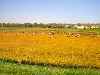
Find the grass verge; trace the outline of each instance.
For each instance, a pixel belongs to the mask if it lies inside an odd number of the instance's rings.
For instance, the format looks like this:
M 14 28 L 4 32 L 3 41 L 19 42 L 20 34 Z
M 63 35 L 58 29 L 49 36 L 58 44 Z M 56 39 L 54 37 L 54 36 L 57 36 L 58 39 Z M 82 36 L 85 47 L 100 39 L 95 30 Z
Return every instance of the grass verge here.
M 0 75 L 100 75 L 100 71 L 99 73 L 100 70 L 94 69 L 87 69 L 83 68 L 85 69 L 81 68 L 83 69 L 79 68 L 80 69 L 76 68 L 78 69 L 72 68 L 64 68 L 56 67 L 48 66 L 44 66 L 32 65 L 18 64 L 14 63 L 5 61 L 4 60 L 0 60 Z

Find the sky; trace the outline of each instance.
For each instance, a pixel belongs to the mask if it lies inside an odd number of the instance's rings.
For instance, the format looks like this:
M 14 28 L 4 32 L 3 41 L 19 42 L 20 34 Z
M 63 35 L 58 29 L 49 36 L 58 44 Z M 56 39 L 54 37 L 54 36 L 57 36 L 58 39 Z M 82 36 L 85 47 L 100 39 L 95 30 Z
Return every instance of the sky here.
M 19 23 L 25 23 L 29 22 L 32 23 L 37 22 L 41 23 L 39 22 L 46 23 L 100 23 L 100 0 L 0 0 L 0 22 L 4 22 Z

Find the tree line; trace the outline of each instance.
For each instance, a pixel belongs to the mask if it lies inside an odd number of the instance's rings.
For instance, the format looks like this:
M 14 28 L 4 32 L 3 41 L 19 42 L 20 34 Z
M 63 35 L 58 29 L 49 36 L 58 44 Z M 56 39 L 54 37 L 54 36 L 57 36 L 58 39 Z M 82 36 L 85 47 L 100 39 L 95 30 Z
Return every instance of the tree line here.
M 67 25 L 67 28 L 73 28 L 75 27 L 73 26 L 77 24 L 63 24 L 58 23 L 60 24 L 54 23 L 50 23 L 46 24 L 40 23 L 22 23 L 24 24 L 18 23 L 0 23 L 0 27 L 34 27 L 47 28 L 65 28 Z M 83 25 L 86 26 L 86 25 L 91 27 L 93 25 L 99 25 L 100 27 L 100 24 L 82 24 L 78 23 L 77 25 L 79 26 Z
M 60 24 L 52 23 L 48 24 L 38 23 L 26 23 L 22 24 L 18 23 L 0 23 L 0 27 L 34 27 L 47 28 L 64 28 L 66 26 L 64 24 Z

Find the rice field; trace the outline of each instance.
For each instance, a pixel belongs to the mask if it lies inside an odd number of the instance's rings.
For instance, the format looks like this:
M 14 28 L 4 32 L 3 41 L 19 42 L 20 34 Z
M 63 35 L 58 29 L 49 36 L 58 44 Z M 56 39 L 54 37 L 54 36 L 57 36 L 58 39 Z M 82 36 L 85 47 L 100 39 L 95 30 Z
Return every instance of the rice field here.
M 17 62 L 19 64 L 24 64 L 47 65 L 55 66 L 66 67 L 71 67 L 76 68 L 74 67 L 81 68 L 100 68 L 100 36 L 93 33 L 83 32 L 82 33 L 76 32 L 64 32 L 63 29 L 59 31 L 59 30 L 57 31 L 45 29 L 39 29 L 39 28 L 37 29 L 28 31 L 28 28 L 26 32 L 25 30 L 27 29 L 20 31 L 12 31 L 14 32 L 8 31 L 0 31 L 0 59 L 5 60 L 9 60 Z

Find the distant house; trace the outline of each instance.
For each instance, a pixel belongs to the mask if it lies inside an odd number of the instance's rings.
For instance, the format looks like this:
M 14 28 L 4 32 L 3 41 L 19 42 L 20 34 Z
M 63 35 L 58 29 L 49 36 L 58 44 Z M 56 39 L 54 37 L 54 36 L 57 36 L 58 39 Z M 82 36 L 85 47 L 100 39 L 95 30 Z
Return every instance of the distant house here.
M 66 28 L 70 28 L 83 29 L 91 29 L 100 28 L 100 25 L 92 24 L 66 24 L 65 26 Z
M 67 24 L 65 26 L 66 28 L 70 26 L 71 25 Z
M 100 27 L 96 25 L 92 25 L 91 28 L 91 29 L 98 28 Z
M 84 29 L 86 27 L 83 25 L 76 25 L 78 24 L 74 25 L 75 28 L 80 29 Z
M 76 25 L 78 24 L 74 25 L 75 28 L 80 29 L 91 29 L 100 28 L 99 26 L 95 25 Z

